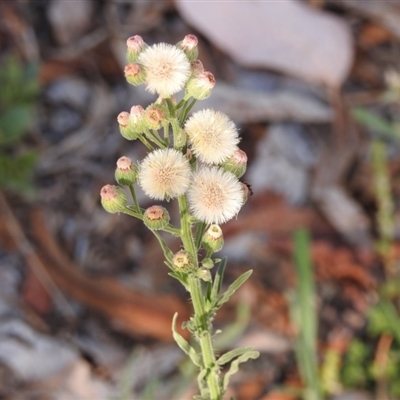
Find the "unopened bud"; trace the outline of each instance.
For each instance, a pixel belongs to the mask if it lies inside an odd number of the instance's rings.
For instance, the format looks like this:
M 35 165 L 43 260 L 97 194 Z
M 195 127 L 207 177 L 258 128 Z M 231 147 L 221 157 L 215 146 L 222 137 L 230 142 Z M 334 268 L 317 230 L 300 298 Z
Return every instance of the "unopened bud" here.
M 215 224 L 212 224 L 205 233 L 202 240 L 203 247 L 208 251 L 212 253 L 216 252 L 222 249 L 224 242 L 222 230 L 219 225 Z
M 117 167 L 115 173 L 115 178 L 118 183 L 122 185 L 132 185 L 137 182 L 137 165 L 133 164 L 131 159 L 127 157 L 123 156 L 117 160 Z
M 131 133 L 132 138 L 136 139 L 144 130 L 144 112 L 145 112 L 144 108 L 140 105 L 136 105 L 131 108 L 129 116 L 129 126 Z
M 124 111 L 118 115 L 117 119 L 119 126 L 121 135 L 125 138 L 129 140 L 132 140 L 137 139 L 137 134 L 132 130 L 130 122 L 130 115 L 128 112 Z
M 172 262 L 174 266 L 176 271 L 183 272 L 187 272 L 192 265 L 192 263 L 189 254 L 185 251 L 181 251 L 177 252 L 173 257 Z
M 146 108 L 144 115 L 144 119 L 143 121 L 146 127 L 149 129 L 157 130 L 161 128 L 164 122 L 167 122 L 167 114 L 166 109 L 162 106 L 157 104 L 153 104 Z
M 180 128 L 175 131 L 174 133 L 174 148 L 177 149 L 181 149 L 186 145 L 187 141 L 187 135 L 184 129 Z
M 107 212 L 112 213 L 116 213 L 121 212 L 125 209 L 127 202 L 127 198 L 126 194 L 122 188 L 112 185 L 105 185 L 100 192 L 101 199 L 101 203 L 103 207 Z
M 118 123 L 121 128 L 128 128 L 129 122 L 129 113 L 125 111 L 124 111 L 120 113 L 117 118 Z
M 196 59 L 198 55 L 198 40 L 196 36 L 192 34 L 187 34 L 182 41 L 177 44 L 177 47 L 184 51 L 190 62 Z
M 145 81 L 146 75 L 145 71 L 142 67 L 137 64 L 133 63 L 131 63 L 126 66 L 125 65 L 124 71 L 125 77 L 130 84 L 137 86 L 143 84 Z
M 210 269 L 212 269 L 214 266 L 214 261 L 210 258 L 206 258 L 204 259 L 203 259 L 201 264 L 203 268 Z
M 243 204 L 247 202 L 248 198 L 253 195 L 253 192 L 250 184 L 241 182 L 241 184 L 243 192 Z
M 240 149 L 237 149 L 232 155 L 232 156 L 222 163 L 221 166 L 223 169 L 232 173 L 238 178 L 242 177 L 246 171 L 248 158 L 246 153 Z
M 192 76 L 187 83 L 186 88 L 187 94 L 198 100 L 202 100 L 208 98 L 210 95 L 212 90 L 216 83 L 214 76 L 211 72 L 206 71 L 200 74 Z
M 154 205 L 145 210 L 143 217 L 143 222 L 149 229 L 154 230 L 159 230 L 165 228 L 169 224 L 170 218 L 168 211 L 164 208 L 158 205 Z
M 126 56 L 129 63 L 134 63 L 138 60 L 139 55 L 144 49 L 148 47 L 146 43 L 143 40 L 141 36 L 137 35 L 136 35 L 127 39 L 127 54 Z
M 196 76 L 201 74 L 205 72 L 204 69 L 204 67 L 201 61 L 197 59 L 191 63 L 191 70 L 192 76 Z
M 187 148 L 185 156 L 190 163 L 192 163 L 194 160 L 194 156 L 192 150 L 189 148 Z
M 197 276 L 201 279 L 206 282 L 210 282 L 212 279 L 212 277 L 209 269 L 201 267 L 196 271 Z

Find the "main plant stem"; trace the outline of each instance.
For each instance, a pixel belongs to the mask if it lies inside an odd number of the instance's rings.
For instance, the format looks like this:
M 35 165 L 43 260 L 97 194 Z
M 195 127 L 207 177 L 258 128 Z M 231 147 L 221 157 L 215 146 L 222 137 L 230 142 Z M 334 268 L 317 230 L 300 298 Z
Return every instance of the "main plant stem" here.
M 189 288 L 194 310 L 194 320 L 198 325 L 195 330 L 197 338 L 199 342 L 201 350 L 203 365 L 206 370 L 205 378 L 209 390 L 210 400 L 222 400 L 221 388 L 213 345 L 212 340 L 212 327 L 209 319 L 209 315 L 205 310 L 204 296 L 202 292 L 201 281 L 195 274 L 188 277 Z M 182 241 L 185 249 L 190 255 L 195 265 L 195 268 L 198 268 L 197 249 L 192 234 L 186 198 L 185 196 L 178 197 L 181 219 Z

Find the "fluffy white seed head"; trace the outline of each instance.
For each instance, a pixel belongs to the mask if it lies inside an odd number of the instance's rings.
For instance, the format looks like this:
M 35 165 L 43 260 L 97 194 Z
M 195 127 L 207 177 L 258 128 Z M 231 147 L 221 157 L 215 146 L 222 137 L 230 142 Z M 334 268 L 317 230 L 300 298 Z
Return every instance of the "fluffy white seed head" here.
M 192 182 L 188 191 L 188 198 L 191 211 L 196 218 L 210 224 L 214 223 L 219 224 L 226 222 L 235 216 L 239 211 L 243 203 L 243 192 L 241 184 L 233 174 L 225 171 L 217 167 L 204 167 L 193 174 Z
M 188 120 L 185 125 L 185 129 L 194 154 L 201 161 L 207 164 L 220 164 L 230 157 L 235 151 L 239 142 L 238 133 L 234 123 L 224 114 L 210 109 L 206 109 L 194 113 Z
M 183 51 L 172 45 L 164 43 L 160 43 L 147 48 L 141 52 L 138 61 L 145 69 L 146 75 L 147 90 L 152 93 L 156 93 L 164 97 L 168 97 L 182 90 L 191 73 L 191 68 L 189 60 Z
M 186 192 L 190 183 L 191 169 L 188 161 L 183 154 L 176 150 L 171 148 L 159 149 L 152 152 L 143 160 L 139 167 L 139 184 L 147 195 L 152 199 L 161 200 L 178 197 Z

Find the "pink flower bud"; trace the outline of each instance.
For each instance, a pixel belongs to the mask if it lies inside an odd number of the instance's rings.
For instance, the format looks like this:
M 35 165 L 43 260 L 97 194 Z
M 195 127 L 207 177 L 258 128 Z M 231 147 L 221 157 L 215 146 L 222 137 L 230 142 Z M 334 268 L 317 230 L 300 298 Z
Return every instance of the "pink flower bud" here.
M 242 150 L 238 148 L 237 148 L 233 154 L 225 161 L 220 165 L 223 169 L 232 173 L 237 177 L 239 178 L 243 176 L 246 171 L 248 158 L 247 157 L 246 153 Z
M 197 59 L 191 63 L 191 69 L 192 75 L 199 75 L 203 73 L 204 71 L 204 67 L 201 61 Z
M 181 49 L 189 51 L 194 49 L 198 44 L 198 40 L 196 36 L 192 34 L 189 34 L 184 37 L 183 41 L 181 41 L 180 45 Z
M 116 213 L 124 211 L 127 203 L 127 197 L 124 191 L 120 188 L 116 186 L 112 185 L 106 185 L 100 190 L 101 202 L 103 207 L 107 212 L 112 213 Z
M 219 225 L 215 224 L 212 224 L 205 233 L 202 240 L 203 247 L 210 253 L 212 254 L 213 253 L 221 250 L 224 244 L 224 242 L 222 230 Z
M 124 72 L 125 76 L 128 82 L 129 83 L 136 86 L 144 83 L 146 75 L 144 70 L 137 64 L 133 63 L 131 63 L 126 66 L 125 65 Z
M 192 34 L 189 34 L 185 36 L 185 37 L 182 41 L 177 44 L 177 47 L 183 51 L 186 55 L 189 60 L 189 61 L 193 61 L 197 58 L 198 54 L 198 40 L 196 36 Z
M 158 205 L 155 205 L 150 207 L 144 212 L 143 219 L 144 224 L 151 230 L 159 230 L 164 228 L 169 224 L 170 218 L 168 211 L 164 208 Z
M 199 74 L 194 75 L 190 78 L 186 86 L 187 94 L 198 100 L 202 100 L 209 97 L 214 86 L 215 86 L 216 82 L 214 75 L 211 72 L 205 71 Z
M 133 185 L 137 180 L 137 166 L 133 164 L 131 159 L 127 157 L 123 156 L 124 157 L 119 158 L 117 162 L 117 167 L 115 173 L 115 178 L 118 183 L 122 185 Z
M 189 253 L 186 253 L 188 252 L 182 250 L 182 251 L 177 252 L 173 257 L 173 258 L 172 262 L 174 266 L 176 271 L 185 272 L 192 266 L 192 263 L 190 259 Z
M 137 132 L 132 124 L 130 120 L 130 114 L 127 112 L 123 111 L 118 115 L 117 119 L 119 126 L 121 135 L 125 138 L 129 140 L 133 140 L 137 139 L 138 135 Z
M 124 111 L 117 116 L 118 125 L 119 123 L 120 127 L 126 128 L 128 126 L 129 122 L 129 113 Z
M 137 35 L 136 35 L 129 38 L 128 39 L 126 43 L 127 45 L 127 61 L 131 63 L 136 62 L 141 51 L 145 49 L 147 45 L 143 40 L 141 36 Z
M 148 107 L 145 111 L 144 118 L 144 123 L 149 129 L 153 129 L 157 130 L 161 128 L 162 124 L 167 121 L 167 116 L 166 111 L 163 107 L 159 105 L 153 104 Z
M 241 182 L 242 189 L 243 193 L 243 197 L 244 203 L 248 200 L 249 197 L 253 195 L 253 191 L 250 184 L 249 184 L 245 182 L 243 183 Z

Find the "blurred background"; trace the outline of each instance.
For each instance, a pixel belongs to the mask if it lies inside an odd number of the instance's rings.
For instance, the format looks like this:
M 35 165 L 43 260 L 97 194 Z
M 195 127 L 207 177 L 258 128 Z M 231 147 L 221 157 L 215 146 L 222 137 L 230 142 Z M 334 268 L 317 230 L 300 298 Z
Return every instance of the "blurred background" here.
M 219 1 L 17 0 L 0 2 L 0 399 L 128 400 L 189 400 L 196 393 L 195 372 L 171 338 L 171 319 L 176 310 L 186 320 L 192 311 L 185 292 L 168 274 L 157 242 L 141 223 L 126 216 L 106 213 L 100 205 L 99 192 L 103 185 L 114 182 L 115 162 L 122 155 L 140 161 L 147 153 L 140 143 L 126 141 L 119 133 L 116 116 L 136 105 L 148 106 L 155 98 L 142 88 L 128 85 L 123 75 L 127 38 L 138 33 L 149 44 L 160 42 L 177 43 L 190 32 L 199 38 L 199 58 L 218 81 L 210 98 L 197 104 L 197 108 L 211 107 L 229 115 L 239 127 L 242 149 L 248 153 L 249 163 L 244 179 L 255 192 L 236 219 L 223 226 L 226 245 L 220 255 L 228 255 L 227 284 L 251 267 L 254 275 L 222 310 L 215 323 L 223 332 L 215 338 L 220 350 L 252 345 L 261 352 L 260 358 L 244 365 L 232 381 L 229 394 L 239 400 L 400 399 L 400 248 L 399 241 L 400 147 L 400 2 L 365 2 L 346 0 Z M 142 208 L 152 204 L 139 192 Z M 172 214 L 177 213 L 172 203 L 168 205 Z

